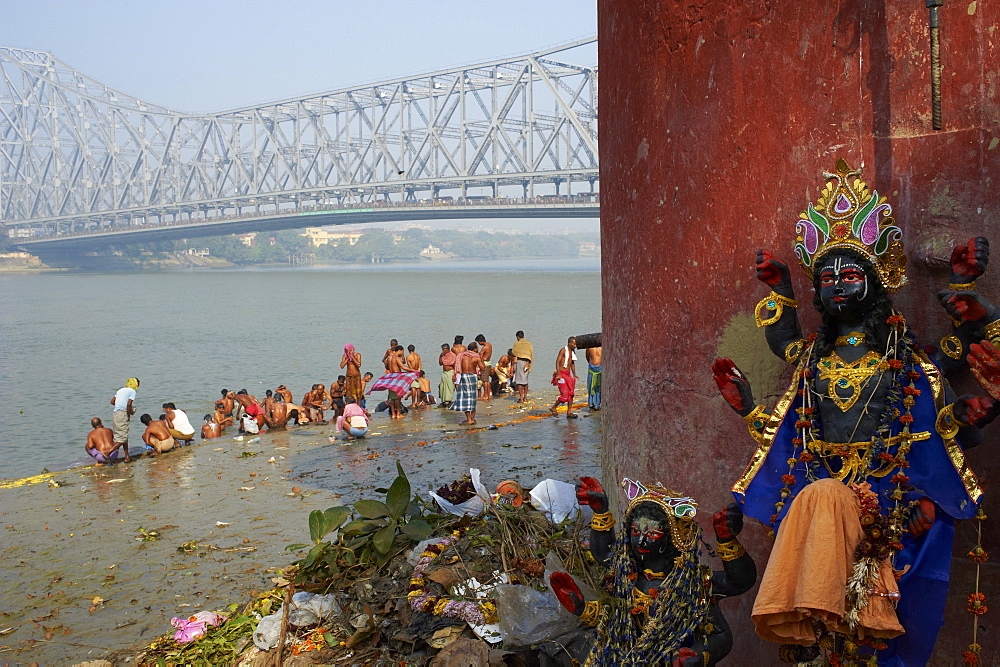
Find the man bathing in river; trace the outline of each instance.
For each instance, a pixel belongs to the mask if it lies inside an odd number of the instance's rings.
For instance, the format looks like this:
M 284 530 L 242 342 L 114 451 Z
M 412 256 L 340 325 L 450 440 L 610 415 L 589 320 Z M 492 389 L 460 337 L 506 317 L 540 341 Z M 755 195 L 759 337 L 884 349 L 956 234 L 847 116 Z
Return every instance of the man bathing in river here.
M 162 420 L 153 420 L 149 414 L 142 414 L 139 420 L 146 426 L 146 430 L 142 436 L 143 442 L 151 448 L 149 455 L 154 456 L 168 451 L 174 447 L 175 441 L 168 429 L 166 422 Z
M 184 411 L 177 409 L 173 402 L 163 403 L 162 407 L 165 413 L 165 420 L 170 434 L 176 441 L 189 443 L 195 438 L 195 430 L 189 419 Z
M 140 385 L 139 378 L 128 378 L 125 387 L 118 390 L 110 402 L 114 407 L 113 415 L 114 437 L 114 443 L 122 448 L 125 462 L 130 462 L 128 441 L 130 418 L 136 411 L 133 405 L 136 395 L 136 390 Z
M 439 364 L 442 368 L 442 376 L 439 385 L 439 399 L 441 407 L 446 408 L 450 407 L 454 397 L 454 367 L 456 359 L 456 355 L 451 350 L 448 344 L 446 343 L 441 345 L 441 353 L 439 356 Z
M 211 439 L 221 436 L 223 430 L 220 424 L 214 422 L 212 414 L 206 414 L 204 417 L 204 423 L 201 428 L 201 435 L 202 439 Z
M 576 337 L 570 337 L 566 345 L 557 355 L 555 372 L 552 377 L 552 384 L 559 388 L 559 395 L 551 409 L 554 415 L 560 403 L 566 403 L 567 407 L 566 419 L 574 419 L 578 417 L 573 411 L 573 401 L 577 376 L 575 364 L 577 357 L 575 352 L 576 348 Z
M 88 433 L 85 451 L 94 458 L 98 465 L 112 463 L 118 460 L 118 451 L 121 445 L 114 443 L 114 433 L 111 428 L 104 427 L 101 418 L 95 417 L 91 421 L 92 431 Z
M 515 335 L 517 340 L 511 349 L 515 359 L 513 381 L 517 389 L 518 395 L 518 403 L 523 403 L 527 401 L 528 389 L 528 382 L 533 356 L 533 346 L 529 341 L 525 340 L 523 331 L 517 331 Z
M 221 430 L 223 430 L 232 425 L 234 420 L 231 411 L 227 414 L 225 411 L 225 404 L 221 401 L 215 402 L 215 411 L 213 414 L 213 422 L 219 425 Z
M 284 384 L 277 386 L 274 394 L 280 394 L 286 404 L 293 404 L 294 402 L 291 392 L 288 390 Z
M 601 410 L 602 386 L 602 346 L 587 348 L 586 353 L 586 358 L 588 362 L 588 378 L 587 382 L 589 411 L 594 412 Z
M 366 408 L 366 404 L 365 391 L 367 385 L 374 377 L 371 372 L 366 372 L 363 376 L 361 382 L 361 387 L 360 391 L 361 395 L 360 399 L 357 401 L 362 408 Z
M 405 357 L 405 362 L 411 371 L 418 372 L 422 369 L 422 361 L 420 356 L 415 351 L 415 346 L 411 344 L 406 347 L 409 354 Z
M 389 361 L 391 357 L 398 356 L 397 348 L 401 349 L 398 343 L 397 339 L 390 339 L 389 347 L 384 354 L 382 361 L 385 367 L 387 373 L 391 371 Z
M 234 395 L 231 391 L 228 397 L 239 404 L 239 408 L 246 414 L 251 416 L 257 423 L 259 429 L 264 425 L 263 413 L 264 414 L 263 408 L 254 396 L 248 394 L 247 389 L 242 389 Z
M 392 355 L 387 356 L 385 361 L 387 373 L 392 373 L 409 372 L 410 368 L 406 365 L 402 346 L 397 345 Z M 403 418 L 402 396 L 392 390 L 388 390 L 388 396 L 387 400 L 390 410 L 390 416 L 394 419 Z
M 340 364 L 340 369 L 346 369 L 346 388 L 344 394 L 346 398 L 352 397 L 359 401 L 363 399 L 363 389 L 361 381 L 361 354 L 357 353 L 352 343 L 344 346 L 344 352 Z M 289 398 L 287 402 L 291 402 Z
M 227 389 L 222 389 L 221 392 L 222 396 L 220 401 L 223 405 L 223 415 L 230 418 L 230 422 L 231 424 L 234 416 L 233 413 L 235 404 L 232 393 Z
M 298 425 L 302 410 L 299 406 L 293 405 L 289 405 L 284 402 L 282 394 L 276 394 L 274 400 L 268 407 L 264 417 L 266 423 L 269 429 L 285 428 L 289 419 L 293 419 L 295 424 Z
M 492 396 L 492 378 L 493 370 L 491 361 L 493 350 L 492 344 L 488 342 L 483 334 L 478 334 L 475 339 L 479 347 L 479 352 L 486 370 L 481 379 L 482 381 L 479 398 L 482 399 L 490 399 Z
M 464 412 L 466 419 L 459 425 L 476 425 L 475 417 L 477 408 L 477 385 L 478 377 L 485 374 L 486 369 L 481 358 L 478 353 L 476 343 L 472 342 L 467 348 L 457 355 L 455 363 L 455 397 L 450 409 L 460 412 Z
M 339 375 L 336 382 L 331 384 L 329 393 L 330 399 L 330 408 L 335 411 L 332 419 L 342 415 L 345 405 L 345 395 L 347 387 L 345 375 Z

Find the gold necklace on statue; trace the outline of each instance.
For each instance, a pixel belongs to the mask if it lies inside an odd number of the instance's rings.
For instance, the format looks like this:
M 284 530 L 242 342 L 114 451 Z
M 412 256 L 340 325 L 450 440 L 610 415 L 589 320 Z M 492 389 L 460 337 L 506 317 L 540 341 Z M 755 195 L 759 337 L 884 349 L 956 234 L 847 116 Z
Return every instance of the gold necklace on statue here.
M 819 375 L 819 380 L 829 380 L 827 392 L 827 396 L 844 412 L 850 410 L 861 396 L 861 391 L 873 375 L 879 371 L 882 360 L 882 356 L 870 351 L 855 362 L 846 362 L 834 351 L 818 363 Z

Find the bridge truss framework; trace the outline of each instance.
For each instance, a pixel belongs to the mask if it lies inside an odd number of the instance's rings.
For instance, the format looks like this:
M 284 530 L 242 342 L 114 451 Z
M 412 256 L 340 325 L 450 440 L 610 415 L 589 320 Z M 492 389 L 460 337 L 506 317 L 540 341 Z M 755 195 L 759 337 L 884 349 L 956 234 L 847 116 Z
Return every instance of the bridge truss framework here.
M 561 62 L 560 54 L 596 41 L 587 39 L 527 55 L 210 114 L 184 114 L 140 100 L 95 81 L 46 53 L 0 47 L 0 220 L 4 225 L 47 235 L 214 217 L 388 201 L 472 197 L 471 193 L 494 197 L 513 191 L 517 197 L 532 197 L 538 184 L 557 195 L 594 192 L 598 176 L 597 131 L 597 68 Z

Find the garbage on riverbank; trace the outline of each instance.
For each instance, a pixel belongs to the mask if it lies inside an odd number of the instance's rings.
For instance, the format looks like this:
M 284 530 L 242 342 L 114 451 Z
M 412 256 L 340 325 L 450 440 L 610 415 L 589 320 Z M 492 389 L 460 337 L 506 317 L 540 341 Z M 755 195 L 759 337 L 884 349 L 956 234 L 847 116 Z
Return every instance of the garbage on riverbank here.
M 425 665 L 505 664 L 505 657 L 539 650 L 537 645 L 571 634 L 580 626 L 577 618 L 563 609 L 546 583 L 549 572 L 564 569 L 597 591 L 603 574 L 591 558 L 584 541 L 589 535 L 587 519 L 576 505 L 572 484 L 546 479 L 529 491 L 509 480 L 500 482 L 497 493 L 491 495 L 477 470 L 439 489 L 432 500 L 411 494 L 409 481 L 397 462 L 398 475 L 390 488 L 376 490 L 382 497 L 311 512 L 308 517 L 311 544 L 289 544 L 288 549 L 300 557 L 273 579 L 275 589 L 258 595 L 244 605 L 230 604 L 226 610 L 211 610 L 226 618 L 218 625 L 198 624 L 203 615 L 174 620 L 178 629 L 196 623 L 199 634 L 179 643 L 172 632 L 161 637 L 135 658 L 140 665 L 201 663 L 261 666 L 278 660 L 280 664 L 397 664 Z M 567 653 L 555 643 L 552 648 L 569 665 Z

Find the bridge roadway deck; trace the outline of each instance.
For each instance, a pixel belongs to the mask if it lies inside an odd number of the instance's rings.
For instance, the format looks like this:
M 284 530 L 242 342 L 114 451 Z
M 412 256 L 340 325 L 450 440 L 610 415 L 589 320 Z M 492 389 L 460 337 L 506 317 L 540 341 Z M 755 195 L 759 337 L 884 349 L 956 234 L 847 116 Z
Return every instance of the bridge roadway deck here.
M 99 249 L 111 244 L 162 241 L 232 234 L 335 225 L 350 225 L 386 222 L 403 222 L 466 219 L 544 218 L 588 218 L 599 217 L 599 202 L 573 203 L 490 204 L 429 206 L 403 206 L 381 207 L 374 205 L 348 208 L 271 213 L 264 215 L 197 219 L 160 223 L 144 224 L 126 228 L 112 228 L 83 232 L 77 232 L 17 241 L 16 245 L 29 252 L 74 252 Z

